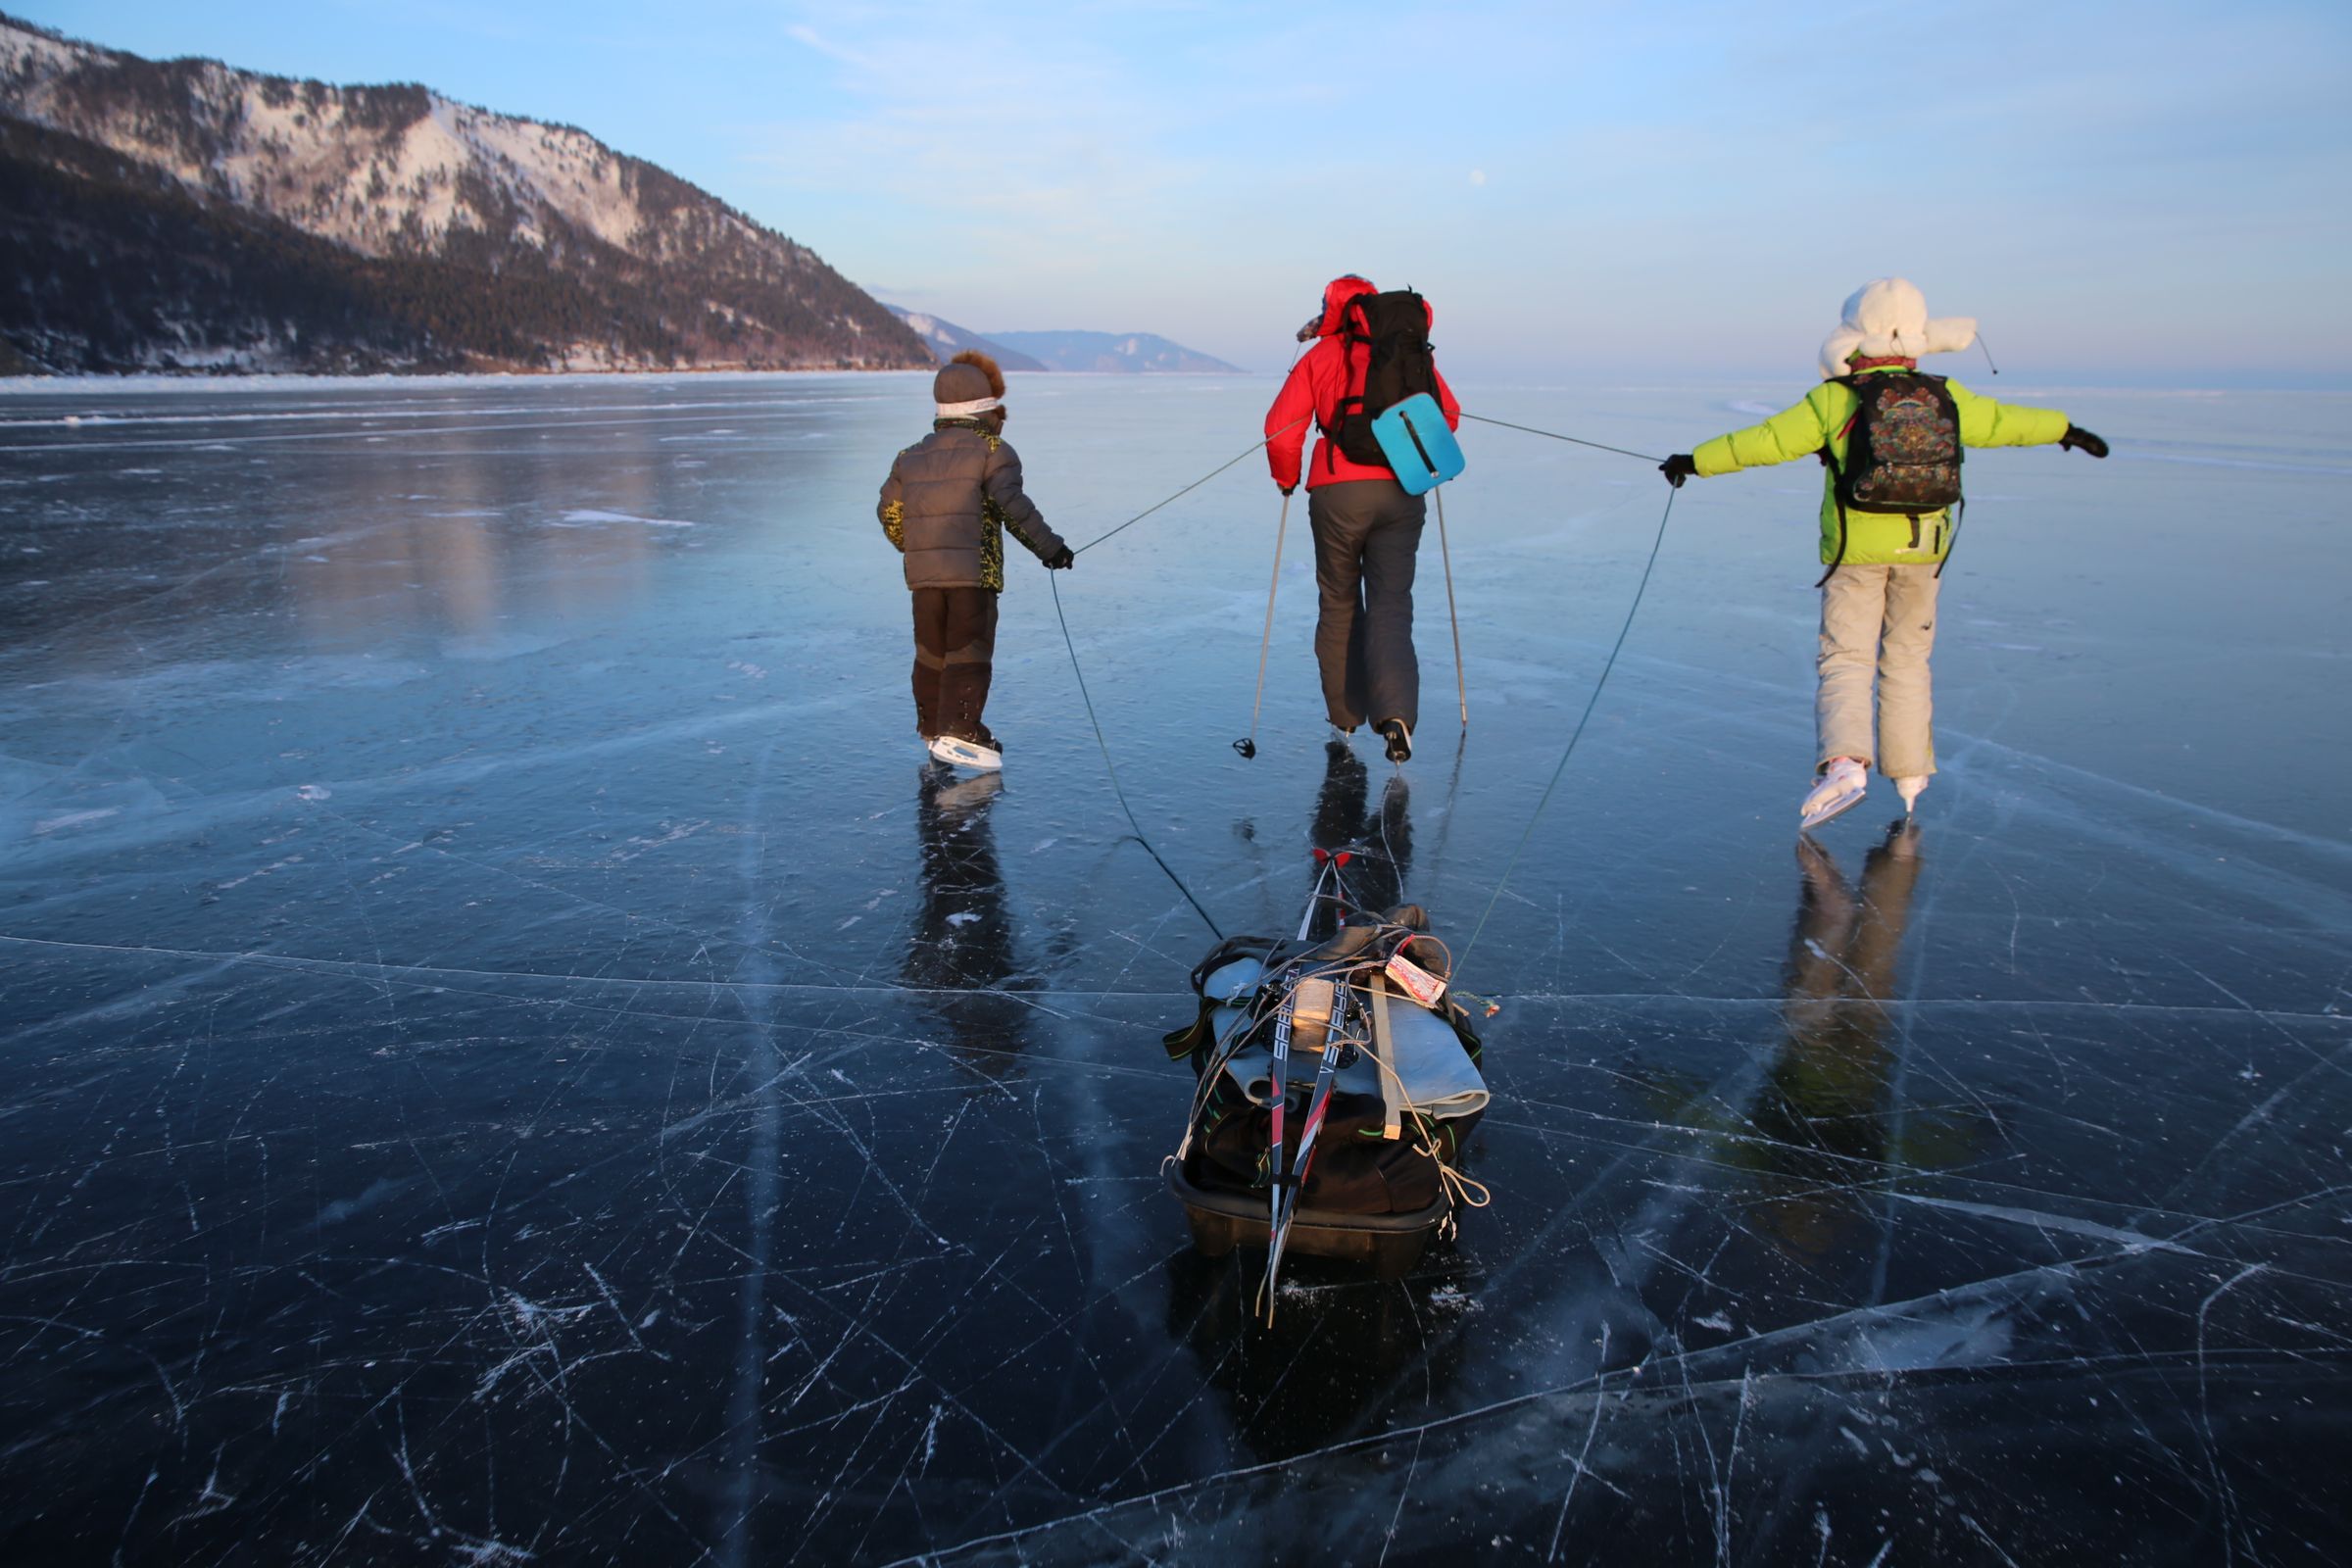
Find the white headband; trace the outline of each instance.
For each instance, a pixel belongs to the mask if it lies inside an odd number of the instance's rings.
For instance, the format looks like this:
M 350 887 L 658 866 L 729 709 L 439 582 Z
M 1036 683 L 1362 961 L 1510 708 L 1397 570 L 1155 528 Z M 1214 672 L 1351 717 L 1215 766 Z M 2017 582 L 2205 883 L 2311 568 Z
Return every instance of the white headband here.
M 936 404 L 937 417 L 946 418 L 974 416 L 998 409 L 1002 401 L 994 396 L 965 402 Z

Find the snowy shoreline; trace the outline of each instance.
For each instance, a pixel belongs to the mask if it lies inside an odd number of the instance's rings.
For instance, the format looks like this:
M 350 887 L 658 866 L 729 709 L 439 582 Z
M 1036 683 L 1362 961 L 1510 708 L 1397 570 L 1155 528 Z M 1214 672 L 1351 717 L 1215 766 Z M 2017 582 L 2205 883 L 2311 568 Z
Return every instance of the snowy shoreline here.
M 719 383 L 833 377 L 861 380 L 929 377 L 932 369 L 680 369 L 330 373 L 260 372 L 226 374 L 148 372 L 0 376 L 0 398 L 68 394 L 138 394 L 175 391 L 242 393 L 287 390 L 551 385 L 685 381 Z M 1796 377 L 1714 377 L 1696 381 L 1634 380 L 1604 376 L 1583 381 L 1458 378 L 1464 389 L 1487 393 L 1581 395 L 1709 392 L 1728 399 L 1761 398 L 1757 412 L 1776 410 L 1810 384 Z M 2037 400 L 2089 396 L 2168 401 L 2285 394 L 2352 400 L 2352 389 L 2280 386 L 2151 386 L 2071 382 L 2004 384 L 1998 390 L 2007 399 Z M 1265 371 L 1146 373 L 1055 370 L 1008 372 L 1016 383 L 1082 381 L 1155 382 L 1176 380 L 1206 385 L 1232 381 L 1276 382 L 1281 378 Z M 1724 403 L 1732 412 L 1750 412 L 1739 402 Z
M 312 372 L 259 372 L 220 374 L 205 372 L 86 373 L 0 377 L 0 396 L 24 396 L 56 391 L 75 392 L 244 391 L 358 387 L 471 386 L 483 384 L 554 384 L 673 380 L 727 381 L 832 376 L 865 378 L 929 376 L 929 369 L 729 369 L 610 370 L 319 373 Z

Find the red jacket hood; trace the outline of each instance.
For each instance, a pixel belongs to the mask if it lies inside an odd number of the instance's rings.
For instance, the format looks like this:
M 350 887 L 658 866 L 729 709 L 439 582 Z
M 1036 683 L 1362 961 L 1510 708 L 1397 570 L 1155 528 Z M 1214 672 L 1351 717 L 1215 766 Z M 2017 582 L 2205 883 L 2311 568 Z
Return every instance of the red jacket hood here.
M 1355 299 L 1378 291 L 1369 280 L 1353 274 L 1345 274 L 1329 282 L 1324 289 L 1321 313 L 1297 334 L 1301 342 L 1336 335 L 1341 331 L 1346 304 Z

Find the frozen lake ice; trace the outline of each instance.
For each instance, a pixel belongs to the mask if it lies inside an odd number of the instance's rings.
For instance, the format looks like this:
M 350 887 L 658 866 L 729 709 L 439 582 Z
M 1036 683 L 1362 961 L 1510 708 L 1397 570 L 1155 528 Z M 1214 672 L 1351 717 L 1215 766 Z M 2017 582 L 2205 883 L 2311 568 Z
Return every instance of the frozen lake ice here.
M 1132 841 L 1078 701 L 1044 572 L 1013 558 L 990 716 L 1011 758 L 1002 785 L 940 786 L 912 738 L 904 590 L 871 506 L 891 455 L 927 426 L 920 376 L 24 387 L 0 400 L 0 1555 L 13 1562 L 1411 1561 L 1463 1545 L 1521 1560 L 1892 1563 L 2320 1561 L 2352 1553 L 2340 1468 L 2352 1432 L 2352 790 L 2346 790 L 2352 398 L 2033 389 L 2015 369 L 1979 389 L 2055 403 L 2117 446 L 2104 465 L 2053 450 L 1982 453 L 1942 606 L 1938 779 L 1904 834 L 1887 789 L 1800 848 L 1792 826 L 1810 759 L 1814 467 L 1798 465 L 1686 488 L 1622 662 L 1461 979 L 1503 1006 L 1485 1026 L 1494 1100 L 1470 1159 L 1495 1198 L 1400 1284 L 1296 1261 L 1272 1331 L 1249 1319 L 1250 1266 L 1197 1257 L 1161 1178 L 1191 1089 L 1159 1050 L 1209 932 Z M 1123 784 L 1153 842 L 1228 932 L 1293 927 L 1320 846 L 1359 839 L 1457 945 L 1483 910 L 1617 630 L 1666 491 L 1628 459 L 1472 425 L 1469 473 L 1446 493 L 1472 722 L 1458 735 L 1435 539 L 1422 552 L 1423 754 L 1405 769 L 1324 745 L 1303 518 L 1293 516 L 1258 759 L 1241 760 L 1277 506 L 1254 459 L 1085 556 L 1059 586 Z M 1270 380 L 1014 377 L 1009 431 L 1049 518 L 1083 543 L 1250 444 Z M 1797 381 L 1702 389 L 1460 387 L 1472 411 L 1663 455 L 1782 406 Z

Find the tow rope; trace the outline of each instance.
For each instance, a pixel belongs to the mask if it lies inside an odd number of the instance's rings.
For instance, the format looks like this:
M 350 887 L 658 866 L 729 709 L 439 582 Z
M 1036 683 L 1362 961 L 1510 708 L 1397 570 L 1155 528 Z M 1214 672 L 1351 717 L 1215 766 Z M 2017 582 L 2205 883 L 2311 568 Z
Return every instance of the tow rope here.
M 1670 489 L 1650 550 L 1623 622 L 1586 705 L 1534 809 L 1520 839 L 1480 918 L 1463 947 L 1455 971 L 1466 961 L 1494 909 L 1505 886 L 1524 855 L 1537 824 L 1584 733 L 1624 646 L 1657 562 L 1678 490 Z
M 1133 836 L 1158 865 L 1217 938 L 1222 941 L 1225 935 L 1199 900 L 1145 835 L 1120 784 L 1110 753 L 1087 687 L 1062 607 L 1054 574 L 1048 573 L 1055 611 L 1084 705 L 1104 761 L 1107 775 L 1117 801 L 1133 829 Z
M 1143 520 L 1156 512 L 1224 472 L 1270 444 L 1274 439 L 1306 422 L 1312 415 L 1301 417 L 1272 432 L 1207 473 L 1075 550 L 1072 555 L 1080 555 Z
M 1534 830 L 1587 726 L 1626 640 L 1655 565 L 1675 498 L 1671 490 L 1650 552 L 1625 619 L 1585 709 L 1512 856 L 1463 952 L 1465 959 L 1495 907 L 1502 891 L 1523 857 Z M 1047 574 L 1065 646 L 1112 790 L 1137 841 L 1219 940 L 1224 934 L 1206 908 L 1149 839 L 1126 797 L 1081 667 L 1054 573 Z M 1106 542 L 1223 473 L 1313 417 L 1308 414 L 1268 434 L 1204 474 L 1074 550 L 1073 557 Z M 1548 430 L 1464 412 L 1461 417 L 1655 464 L 1660 461 L 1651 455 Z M 1263 660 L 1270 641 L 1273 606 L 1270 593 L 1266 628 L 1262 639 L 1258 696 L 1253 705 L 1250 738 L 1233 747 L 1246 758 L 1253 756 L 1258 702 L 1262 702 Z M 1462 683 L 1457 620 L 1455 632 L 1457 687 L 1466 730 L 1466 689 Z M 1449 552 L 1446 550 L 1449 612 L 1452 608 Z M 1276 574 L 1279 581 L 1280 534 L 1278 530 Z M 1441 500 L 1441 543 L 1444 548 Z
M 1635 458 L 1646 463 L 1656 464 L 1664 461 L 1651 455 L 1555 432 L 1463 412 L 1461 417 L 1479 422 L 1495 425 L 1590 448 Z

